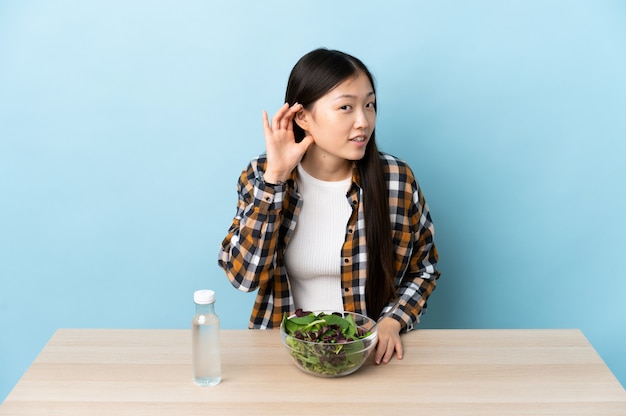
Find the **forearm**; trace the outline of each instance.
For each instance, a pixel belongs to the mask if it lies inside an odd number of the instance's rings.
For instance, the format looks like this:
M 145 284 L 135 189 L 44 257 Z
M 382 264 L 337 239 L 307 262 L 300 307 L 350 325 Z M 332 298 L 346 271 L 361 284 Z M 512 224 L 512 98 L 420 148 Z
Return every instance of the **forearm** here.
M 267 279 L 274 266 L 274 255 L 278 246 L 282 204 L 284 193 L 284 188 L 270 186 L 256 179 L 248 183 L 241 181 L 240 186 L 237 213 L 221 246 L 219 254 L 218 263 L 225 271 L 233 286 L 244 291 L 250 291 L 254 290 Z
M 404 331 L 410 331 L 419 321 L 419 317 L 426 311 L 427 301 L 434 290 L 440 274 L 437 269 L 438 253 L 434 243 L 434 228 L 431 221 L 415 221 L 414 226 L 412 249 L 408 250 L 411 254 L 405 270 L 399 273 L 396 280 L 397 300 L 382 311 L 401 322 Z M 423 218 L 429 218 L 428 214 Z
M 433 274 L 422 274 L 422 277 L 416 276 L 405 281 L 398 290 L 398 296 L 396 300 L 383 309 L 382 317 L 390 317 L 400 322 L 403 331 L 411 331 L 419 322 L 419 318 L 426 310 L 428 299 L 436 287 L 436 280 L 439 274 L 435 273 Z
M 420 316 L 426 311 L 427 301 L 434 290 L 440 274 L 437 269 L 438 257 L 438 252 L 434 242 L 434 236 L 435 232 L 427 204 L 417 182 L 411 181 L 412 206 L 406 210 L 410 212 L 410 242 L 406 248 L 406 256 L 396 278 L 397 300 L 382 311 L 402 324 L 403 331 L 410 331 L 419 321 Z

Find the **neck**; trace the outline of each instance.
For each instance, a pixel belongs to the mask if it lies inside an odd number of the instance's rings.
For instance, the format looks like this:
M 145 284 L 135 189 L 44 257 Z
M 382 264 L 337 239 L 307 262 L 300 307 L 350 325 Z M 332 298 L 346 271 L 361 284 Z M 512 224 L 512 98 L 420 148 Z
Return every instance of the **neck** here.
M 340 181 L 348 178 L 352 176 L 353 165 L 352 161 L 334 156 L 323 151 L 314 144 L 310 146 L 301 162 L 302 167 L 312 176 L 318 179 L 326 181 Z

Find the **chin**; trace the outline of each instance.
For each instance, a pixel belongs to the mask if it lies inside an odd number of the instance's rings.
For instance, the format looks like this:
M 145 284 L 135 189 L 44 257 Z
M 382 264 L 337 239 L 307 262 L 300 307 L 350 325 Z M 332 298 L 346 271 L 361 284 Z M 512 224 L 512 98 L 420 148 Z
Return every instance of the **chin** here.
M 352 157 L 348 157 L 347 159 L 349 160 L 356 161 L 363 159 L 365 155 L 365 151 L 361 152 L 352 154 Z

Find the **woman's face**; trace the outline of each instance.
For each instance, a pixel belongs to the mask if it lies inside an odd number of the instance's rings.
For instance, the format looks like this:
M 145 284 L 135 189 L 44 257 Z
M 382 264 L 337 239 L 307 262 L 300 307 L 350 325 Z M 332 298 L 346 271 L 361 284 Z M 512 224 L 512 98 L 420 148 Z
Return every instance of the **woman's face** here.
M 366 74 L 359 71 L 355 77 L 351 77 L 342 82 L 316 101 L 310 109 L 304 109 L 296 116 L 296 122 L 305 130 L 306 134 L 312 136 L 315 144 L 307 151 L 307 159 L 311 152 L 328 160 L 340 163 L 362 159 L 376 122 L 375 98 L 373 87 Z

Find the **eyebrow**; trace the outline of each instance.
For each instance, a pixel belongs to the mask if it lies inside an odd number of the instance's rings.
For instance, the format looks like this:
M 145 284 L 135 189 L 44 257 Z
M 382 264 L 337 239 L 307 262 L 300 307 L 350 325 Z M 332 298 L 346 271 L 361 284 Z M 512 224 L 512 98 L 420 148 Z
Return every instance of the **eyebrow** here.
M 348 94 L 343 94 L 336 97 L 335 100 L 346 98 L 357 99 L 358 97 L 354 95 Z M 366 95 L 366 98 L 373 96 L 375 96 L 375 94 L 373 90 Z

